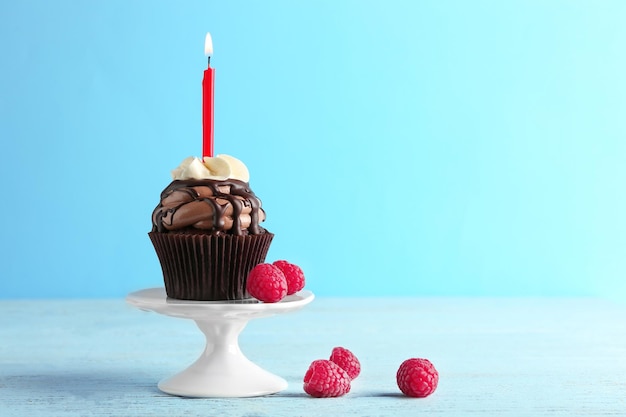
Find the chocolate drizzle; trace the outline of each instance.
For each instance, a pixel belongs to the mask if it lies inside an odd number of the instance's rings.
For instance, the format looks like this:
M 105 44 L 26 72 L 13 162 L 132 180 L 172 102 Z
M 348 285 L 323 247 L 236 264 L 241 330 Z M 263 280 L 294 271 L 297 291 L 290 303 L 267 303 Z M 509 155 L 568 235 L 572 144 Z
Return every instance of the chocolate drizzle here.
M 213 234 L 254 235 L 265 233 L 265 229 L 258 225 L 266 218 L 261 206 L 261 201 L 251 190 L 248 183 L 233 179 L 223 180 L 176 180 L 169 184 L 161 194 L 161 201 L 152 214 L 153 231 L 162 232 L 174 231 L 187 232 L 208 232 Z

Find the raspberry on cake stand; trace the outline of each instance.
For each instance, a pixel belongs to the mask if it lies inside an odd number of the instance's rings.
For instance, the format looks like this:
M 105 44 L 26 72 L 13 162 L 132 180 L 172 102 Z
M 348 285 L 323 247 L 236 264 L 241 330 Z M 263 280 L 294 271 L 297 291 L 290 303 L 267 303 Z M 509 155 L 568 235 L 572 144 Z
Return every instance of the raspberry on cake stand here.
M 246 358 L 239 348 L 238 337 L 250 319 L 267 317 L 300 309 L 314 300 L 314 293 L 304 290 L 289 296 L 277 303 L 262 303 L 256 300 L 212 302 L 178 300 L 168 298 L 164 288 L 152 288 L 130 293 L 126 299 L 128 303 L 140 309 L 174 317 L 194 320 L 206 338 L 206 347 L 202 355 L 192 364 L 180 373 L 159 382 L 158 387 L 163 392 L 174 395 L 188 397 L 250 397 L 274 394 L 287 388 L 287 381 L 263 369 Z

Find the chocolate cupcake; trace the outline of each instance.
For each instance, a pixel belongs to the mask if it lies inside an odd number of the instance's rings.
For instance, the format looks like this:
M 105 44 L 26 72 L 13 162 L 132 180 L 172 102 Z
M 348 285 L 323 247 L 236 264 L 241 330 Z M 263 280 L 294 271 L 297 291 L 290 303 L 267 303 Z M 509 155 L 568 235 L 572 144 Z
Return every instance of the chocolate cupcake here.
M 205 301 L 238 300 L 249 298 L 246 288 L 246 281 L 249 271 L 259 263 L 263 263 L 274 235 L 259 225 L 266 219 L 260 199 L 250 190 L 248 170 L 241 161 L 226 155 L 220 155 L 214 158 L 187 158 L 172 174 L 174 179 L 161 194 L 161 200 L 152 215 L 152 230 L 149 235 L 161 264 L 167 296 L 176 299 Z

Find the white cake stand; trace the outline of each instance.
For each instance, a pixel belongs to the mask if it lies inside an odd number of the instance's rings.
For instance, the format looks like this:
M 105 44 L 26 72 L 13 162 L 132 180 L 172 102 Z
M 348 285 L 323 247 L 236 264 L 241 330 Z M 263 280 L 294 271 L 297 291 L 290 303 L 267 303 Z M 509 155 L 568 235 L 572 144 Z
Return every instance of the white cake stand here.
M 180 373 L 159 382 L 158 387 L 163 392 L 174 395 L 189 397 L 251 397 L 276 393 L 287 388 L 287 381 L 264 370 L 246 358 L 239 348 L 238 337 L 249 320 L 295 311 L 310 303 L 315 298 L 312 292 L 304 290 L 290 296 L 277 303 L 264 303 L 254 300 L 211 302 L 177 300 L 168 298 L 164 288 L 152 288 L 130 293 L 126 299 L 128 303 L 143 310 L 152 311 L 169 316 L 194 320 L 206 337 L 206 347 L 202 355 L 192 364 Z

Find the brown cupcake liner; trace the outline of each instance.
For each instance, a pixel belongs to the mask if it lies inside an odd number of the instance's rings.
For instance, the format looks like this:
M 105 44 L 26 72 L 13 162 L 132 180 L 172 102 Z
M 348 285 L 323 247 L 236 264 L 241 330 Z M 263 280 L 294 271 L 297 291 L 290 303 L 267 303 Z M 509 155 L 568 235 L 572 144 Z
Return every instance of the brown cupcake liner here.
M 204 301 L 239 300 L 250 297 L 246 289 L 247 276 L 253 267 L 264 262 L 274 235 L 268 232 L 263 234 L 242 236 L 224 235 L 217 236 L 209 235 L 150 232 L 149 235 L 161 264 L 165 286 L 168 297 L 176 299 Z

